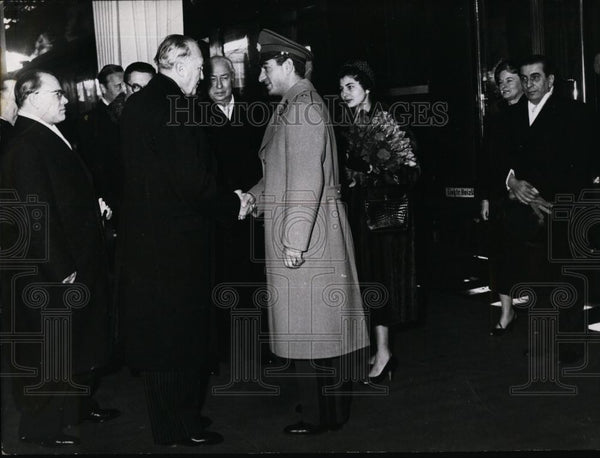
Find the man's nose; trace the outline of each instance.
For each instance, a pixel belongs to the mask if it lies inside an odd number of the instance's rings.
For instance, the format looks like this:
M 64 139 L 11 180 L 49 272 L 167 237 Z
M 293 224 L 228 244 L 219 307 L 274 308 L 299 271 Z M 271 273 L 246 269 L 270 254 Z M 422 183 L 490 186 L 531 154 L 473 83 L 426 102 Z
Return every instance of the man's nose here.
M 265 80 L 266 76 L 264 68 L 262 68 L 258 78 L 259 82 L 263 82 Z
M 216 87 L 220 89 L 223 85 L 222 86 L 222 82 L 220 78 L 216 78 Z

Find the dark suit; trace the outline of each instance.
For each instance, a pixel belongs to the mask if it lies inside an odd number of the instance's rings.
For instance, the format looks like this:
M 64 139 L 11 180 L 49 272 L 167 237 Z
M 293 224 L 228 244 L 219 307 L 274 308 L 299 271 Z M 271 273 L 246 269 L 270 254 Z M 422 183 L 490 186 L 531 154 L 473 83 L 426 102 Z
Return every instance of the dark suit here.
M 204 129 L 195 124 L 190 112 L 193 101 L 185 97 L 175 82 L 160 73 L 140 92 L 131 96 L 122 114 L 121 125 L 125 181 L 118 241 L 120 333 L 125 360 L 130 366 L 145 373 L 148 403 L 154 439 L 156 443 L 167 443 L 187 438 L 197 426 L 192 418 L 196 411 L 203 366 L 208 358 L 210 293 L 212 216 L 219 213 L 236 222 L 240 199 L 230 190 L 220 192 L 217 185 L 214 159 L 208 147 Z M 184 384 L 181 377 L 189 377 Z
M 19 116 L 11 136 L 2 154 L 0 170 L 2 188 L 16 191 L 21 202 L 34 195 L 37 201 L 14 206 L 25 208 L 27 213 L 45 205 L 47 217 L 37 229 L 33 212 L 26 233 L 29 244 L 26 252 L 14 258 L 20 263 L 14 270 L 3 270 L 4 313 L 3 322 L 5 327 L 13 316 L 16 332 L 40 332 L 44 308 L 33 308 L 24 301 L 23 294 L 28 286 L 37 283 L 50 283 L 56 286 L 47 286 L 51 307 L 61 307 L 70 301 L 63 293 L 61 281 L 76 271 L 76 282 L 85 286 L 89 292 L 89 302 L 84 307 L 70 311 L 72 323 L 71 332 L 72 374 L 80 380 L 89 380 L 90 371 L 105 364 L 108 356 L 107 275 L 107 261 L 103 243 L 101 219 L 96 195 L 87 170 L 80 158 L 52 131 L 37 121 Z M 39 439 L 56 436 L 65 424 L 78 422 L 76 417 L 67 418 L 67 411 L 78 415 L 76 404 L 80 401 L 89 407 L 91 400 L 78 396 L 23 396 L 23 386 L 36 384 L 34 379 L 15 379 L 16 401 L 22 413 L 20 434 Z M 16 344 L 16 363 L 39 369 L 45 363 L 39 344 Z M 21 230 L 17 225 L 5 224 L 1 234 L 3 247 L 16 245 Z M 21 266 L 36 268 L 35 273 L 24 276 L 15 276 Z M 7 264 L 11 264 L 10 256 L 2 260 Z
M 9 136 L 12 129 L 13 128 L 12 124 L 4 119 L 0 118 L 0 145 L 1 145 L 6 142 L 7 137 Z
M 527 104 L 516 106 L 510 121 L 510 155 L 506 166 L 515 170 L 517 179 L 529 181 L 547 201 L 556 203 L 557 194 L 571 194 L 577 200 L 582 189 L 591 187 L 593 177 L 597 175 L 594 165 L 593 132 L 593 115 L 583 104 L 551 95 L 530 127 Z M 568 223 L 557 221 L 553 215 L 545 218 L 545 225 L 537 225 L 532 209 L 513 200 L 511 218 L 506 218 L 507 228 L 520 242 L 520 248 L 514 249 L 514 266 L 520 266 L 522 281 L 545 282 L 565 282 L 573 284 L 578 292 L 578 299 L 572 307 L 560 310 L 559 330 L 583 332 L 583 286 L 580 279 L 561 274 L 562 266 L 570 264 L 553 262 L 548 248 L 553 247 L 553 253 L 570 254 L 570 236 L 567 229 Z M 572 345 L 560 345 L 561 355 L 566 350 L 572 353 L 575 349 Z M 549 302 L 549 297 L 540 296 L 539 303 Z M 548 225 L 552 227 L 552 237 L 549 237 Z
M 239 189 L 246 191 L 262 177 L 261 165 L 257 153 L 263 131 L 254 127 L 248 119 L 246 104 L 236 98 L 230 120 L 216 104 L 209 105 L 208 121 L 210 140 L 215 152 L 218 170 L 218 181 L 225 189 Z M 264 233 L 262 223 L 254 218 L 247 218 L 234 224 L 219 224 L 215 236 L 215 279 L 216 283 L 232 283 L 241 296 L 238 308 L 252 308 L 252 294 L 255 289 L 247 283 L 264 283 Z M 230 329 L 231 327 L 229 309 L 217 308 L 217 326 L 219 330 L 219 342 L 212 342 L 219 350 L 221 358 L 229 355 Z
M 80 122 L 79 133 L 79 151 L 90 171 L 98 194 L 111 207 L 116 224 L 120 215 L 120 209 L 122 173 L 122 165 L 120 153 L 119 126 L 111 117 L 109 108 L 100 100 L 95 108 L 84 115 Z

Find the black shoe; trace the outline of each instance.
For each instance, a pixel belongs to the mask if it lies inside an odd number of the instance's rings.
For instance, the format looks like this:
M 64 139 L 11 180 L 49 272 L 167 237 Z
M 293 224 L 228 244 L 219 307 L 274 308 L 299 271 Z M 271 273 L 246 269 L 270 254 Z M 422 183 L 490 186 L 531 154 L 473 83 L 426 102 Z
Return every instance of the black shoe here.
M 184 446 L 189 446 L 212 445 L 224 442 L 224 439 L 222 435 L 218 433 L 210 431 L 205 431 L 188 438 L 170 443 L 164 445 L 175 446 L 179 445 Z
M 20 437 L 20 441 L 26 443 L 32 444 L 36 444 L 45 447 L 60 447 L 75 446 L 80 445 L 80 439 L 77 437 L 64 434 L 59 434 L 53 437 L 41 439 L 30 438 L 26 436 Z
M 284 433 L 294 435 L 313 435 L 320 434 L 328 430 L 326 428 L 320 425 L 314 425 L 310 423 L 306 423 L 302 421 L 289 425 L 284 428 Z
M 491 336 L 495 336 L 497 337 L 502 336 L 509 332 L 512 332 L 513 327 L 516 321 L 518 316 L 516 312 L 514 312 L 513 317 L 509 323 L 504 327 L 501 326 L 500 321 L 497 323 L 496 327 L 491 330 L 490 333 Z
M 116 409 L 103 409 L 97 408 L 89 411 L 86 415 L 81 417 L 80 421 L 90 421 L 96 423 L 101 423 L 112 420 L 120 416 L 121 412 Z
M 393 377 L 393 373 L 397 366 L 397 359 L 392 355 L 385 365 L 382 370 L 378 375 L 373 377 L 370 376 L 362 383 L 366 385 L 373 384 L 378 384 L 382 382 L 387 375 L 389 381 L 391 382 Z

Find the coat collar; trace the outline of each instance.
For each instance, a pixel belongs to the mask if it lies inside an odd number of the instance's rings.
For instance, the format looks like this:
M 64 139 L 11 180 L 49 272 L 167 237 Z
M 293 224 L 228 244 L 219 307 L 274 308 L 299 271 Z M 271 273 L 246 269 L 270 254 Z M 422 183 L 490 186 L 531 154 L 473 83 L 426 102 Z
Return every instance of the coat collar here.
M 300 94 L 307 91 L 315 91 L 314 87 L 310 81 L 306 79 L 301 79 L 284 94 L 280 102 L 277 106 L 265 131 L 259 151 L 266 147 L 272 138 L 277 129 L 278 124 L 275 120 L 275 118 L 283 113 L 287 107 L 289 102 L 295 99 Z
M 155 86 L 170 95 L 184 95 L 182 91 L 175 81 L 169 77 L 163 74 L 159 73 L 147 84 L 150 85 Z
M 288 102 L 292 100 L 297 97 L 301 93 L 307 91 L 315 91 L 314 87 L 310 81 L 306 79 L 301 79 L 284 94 L 280 103 L 280 105 L 286 106 Z

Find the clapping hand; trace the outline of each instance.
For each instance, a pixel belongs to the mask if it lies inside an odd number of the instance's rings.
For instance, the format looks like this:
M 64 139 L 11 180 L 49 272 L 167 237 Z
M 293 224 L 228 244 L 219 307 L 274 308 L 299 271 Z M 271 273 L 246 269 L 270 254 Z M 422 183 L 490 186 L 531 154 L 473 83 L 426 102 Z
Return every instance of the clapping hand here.
M 238 220 L 245 220 L 246 216 L 250 214 L 255 210 L 256 204 L 256 200 L 254 196 L 250 193 L 242 193 L 242 191 L 238 189 L 235 192 L 240 199 L 240 208 L 238 216 Z
M 287 247 L 284 247 L 283 258 L 284 256 L 284 264 L 287 268 L 296 269 L 300 267 L 304 262 L 302 251 Z

